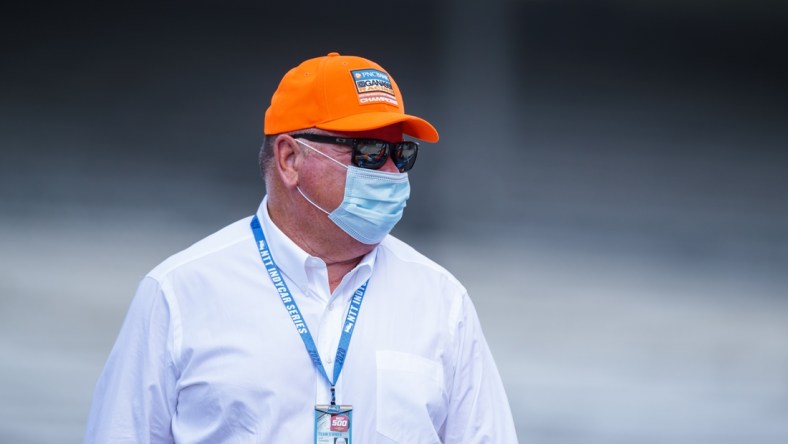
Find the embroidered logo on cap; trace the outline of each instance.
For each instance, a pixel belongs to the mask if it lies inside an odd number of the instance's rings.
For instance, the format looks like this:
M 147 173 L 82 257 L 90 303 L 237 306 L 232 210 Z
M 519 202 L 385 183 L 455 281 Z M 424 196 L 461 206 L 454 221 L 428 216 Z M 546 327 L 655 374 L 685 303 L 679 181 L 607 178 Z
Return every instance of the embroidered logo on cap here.
M 375 69 L 364 69 L 360 70 L 353 70 L 351 71 L 355 84 L 360 104 L 386 103 L 395 106 L 399 106 L 393 88 L 390 78 L 386 73 Z

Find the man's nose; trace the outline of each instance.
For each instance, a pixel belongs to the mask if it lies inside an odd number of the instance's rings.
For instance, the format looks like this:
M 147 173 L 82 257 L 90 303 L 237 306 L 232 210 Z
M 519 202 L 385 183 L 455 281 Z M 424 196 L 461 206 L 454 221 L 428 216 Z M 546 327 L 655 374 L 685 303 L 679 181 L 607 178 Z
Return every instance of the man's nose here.
M 388 157 L 385 164 L 380 168 L 380 171 L 393 173 L 397 173 L 400 171 L 399 170 L 392 160 L 391 156 L 388 156 Z

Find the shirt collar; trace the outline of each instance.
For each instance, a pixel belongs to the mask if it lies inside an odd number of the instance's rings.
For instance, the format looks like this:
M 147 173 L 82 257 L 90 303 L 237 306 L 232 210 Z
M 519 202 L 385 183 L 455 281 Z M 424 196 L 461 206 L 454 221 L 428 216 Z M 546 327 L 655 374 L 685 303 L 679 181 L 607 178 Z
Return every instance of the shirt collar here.
M 258 208 L 257 215 L 259 219 L 272 255 L 279 270 L 305 294 L 311 285 L 317 285 L 316 278 L 321 277 L 327 281 L 327 274 L 325 262 L 318 257 L 310 255 L 302 249 L 281 231 L 271 219 L 267 207 L 267 195 Z M 345 276 L 336 290 L 340 291 L 347 286 L 351 286 L 350 295 L 358 288 L 371 276 L 374 266 L 378 248 L 377 247 L 362 258 L 358 265 Z

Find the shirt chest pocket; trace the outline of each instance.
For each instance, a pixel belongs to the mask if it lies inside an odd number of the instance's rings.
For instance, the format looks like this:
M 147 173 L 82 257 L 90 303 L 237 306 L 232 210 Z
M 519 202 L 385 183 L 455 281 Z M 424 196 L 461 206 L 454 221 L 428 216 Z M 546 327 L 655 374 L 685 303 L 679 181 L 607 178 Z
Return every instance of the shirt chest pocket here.
M 443 370 L 441 363 L 410 353 L 383 350 L 376 352 L 377 404 L 376 427 L 378 433 L 397 443 L 418 444 L 427 444 L 440 443 L 439 431 L 446 419 L 447 399 L 444 389 Z

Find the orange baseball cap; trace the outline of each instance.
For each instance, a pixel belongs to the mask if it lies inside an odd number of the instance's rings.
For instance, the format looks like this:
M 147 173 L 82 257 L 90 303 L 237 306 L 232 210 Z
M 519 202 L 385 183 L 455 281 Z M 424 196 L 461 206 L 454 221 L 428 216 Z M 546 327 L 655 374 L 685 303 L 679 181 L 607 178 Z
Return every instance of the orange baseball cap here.
M 439 138 L 437 130 L 426 120 L 405 113 L 403 100 L 399 89 L 393 78 L 378 64 L 360 57 L 340 55 L 334 51 L 326 56 L 307 60 L 289 71 L 282 79 L 265 114 L 264 134 L 276 134 L 313 127 L 331 131 L 363 131 L 375 129 L 401 122 L 403 133 L 428 142 L 437 142 Z

